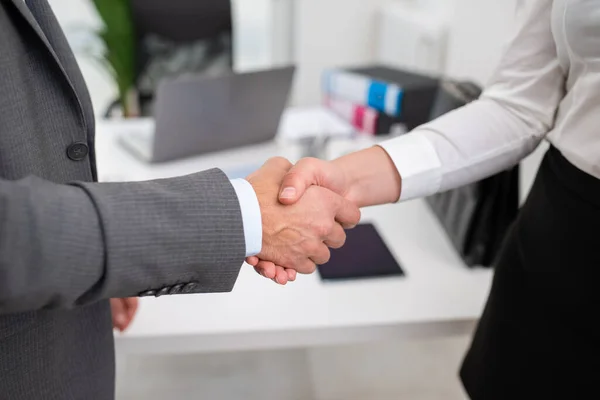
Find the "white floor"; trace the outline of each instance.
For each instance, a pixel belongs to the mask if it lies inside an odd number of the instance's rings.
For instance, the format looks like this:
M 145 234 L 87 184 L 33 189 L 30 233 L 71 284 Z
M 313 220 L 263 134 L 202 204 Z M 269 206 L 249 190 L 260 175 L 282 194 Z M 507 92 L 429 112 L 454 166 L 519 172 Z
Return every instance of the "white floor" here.
M 419 400 L 462 400 L 466 399 L 457 376 L 458 367 L 469 341 L 468 336 L 439 340 L 407 341 L 386 342 L 323 348 L 260 352 L 205 354 L 177 356 L 136 356 L 118 360 L 117 400 L 128 400 L 150 398 L 220 400 L 394 400 L 402 399 Z

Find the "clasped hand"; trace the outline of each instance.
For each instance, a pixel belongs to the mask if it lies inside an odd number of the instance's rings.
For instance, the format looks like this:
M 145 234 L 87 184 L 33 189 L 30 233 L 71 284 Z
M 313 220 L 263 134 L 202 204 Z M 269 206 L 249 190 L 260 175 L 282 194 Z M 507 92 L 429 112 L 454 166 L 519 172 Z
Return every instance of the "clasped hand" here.
M 314 159 L 304 159 L 294 166 L 284 158 L 274 158 L 265 163 L 258 171 L 247 177 L 247 181 L 252 185 L 256 193 L 262 214 L 263 234 L 262 252 L 256 256 L 247 258 L 247 262 L 255 267 L 258 273 L 283 285 L 296 279 L 296 273 L 306 274 L 313 273 L 318 265 L 326 263 L 330 257 L 330 248 L 338 248 L 344 245 L 346 238 L 345 228 L 351 228 L 357 225 L 361 215 L 358 206 L 353 202 L 343 175 L 331 163 Z

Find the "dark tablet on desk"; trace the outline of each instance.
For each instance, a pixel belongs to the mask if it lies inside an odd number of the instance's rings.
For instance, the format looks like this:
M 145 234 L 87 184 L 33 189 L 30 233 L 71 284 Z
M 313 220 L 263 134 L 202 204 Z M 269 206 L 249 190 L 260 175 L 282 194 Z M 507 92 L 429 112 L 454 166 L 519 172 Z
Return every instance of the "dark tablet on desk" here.
M 332 249 L 331 254 L 331 258 L 329 262 L 318 267 L 318 271 L 322 279 L 328 281 L 391 276 L 403 276 L 404 272 L 401 267 L 392 254 L 378 232 L 374 225 L 370 224 L 362 224 L 347 232 L 347 238 L 345 246 L 340 249 Z

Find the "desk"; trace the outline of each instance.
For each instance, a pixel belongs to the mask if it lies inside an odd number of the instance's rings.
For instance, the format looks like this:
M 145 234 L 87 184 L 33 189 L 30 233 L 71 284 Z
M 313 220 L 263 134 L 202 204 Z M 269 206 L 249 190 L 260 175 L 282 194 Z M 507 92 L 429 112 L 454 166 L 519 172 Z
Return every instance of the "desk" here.
M 300 155 L 300 148 L 289 143 L 307 136 L 317 136 L 325 134 L 341 139 L 351 137 L 354 132 L 352 127 L 339 118 L 320 107 L 289 109 L 284 112 L 275 141 L 248 147 L 204 155 L 199 157 L 185 159 L 178 161 L 153 165 L 141 162 L 120 146 L 117 138 L 128 133 L 152 130 L 154 126 L 153 120 L 148 118 L 129 120 L 106 120 L 98 122 L 96 138 L 96 152 L 99 180 L 104 181 L 134 181 L 165 178 L 192 173 L 211 168 L 218 167 L 228 172 L 235 171 L 253 164 L 259 166 L 272 156 L 281 155 L 295 161 Z M 368 140 L 362 141 L 353 141 L 339 142 L 331 155 L 332 157 L 341 151 L 349 151 L 359 146 L 368 144 Z
M 249 265 L 243 265 L 233 293 L 142 298 L 139 312 L 129 331 L 116 337 L 117 350 L 120 354 L 135 353 L 185 353 L 299 347 L 381 340 L 385 338 L 439 336 L 470 333 L 481 312 L 489 289 L 492 275 L 490 270 L 466 268 L 423 201 L 417 200 L 406 203 L 368 208 L 363 211 L 363 222 L 373 222 L 407 273 L 406 277 L 377 279 L 335 283 L 322 283 L 318 275 L 299 276 L 297 282 L 281 287 L 257 275 Z M 116 132 L 129 129 L 150 129 L 151 121 L 128 123 L 99 123 L 97 137 L 97 155 L 101 180 L 139 180 L 178 175 L 217 166 L 227 169 L 247 163 L 249 159 L 261 162 L 271 156 L 281 154 L 297 160 L 293 146 L 280 139 L 298 136 L 294 130 L 301 126 L 337 133 L 343 137 L 352 132 L 349 127 L 318 110 L 289 110 L 284 114 L 278 143 L 208 155 L 158 166 L 149 166 L 139 162 L 117 146 Z M 345 140 L 333 141 L 332 149 L 342 152 L 358 144 Z

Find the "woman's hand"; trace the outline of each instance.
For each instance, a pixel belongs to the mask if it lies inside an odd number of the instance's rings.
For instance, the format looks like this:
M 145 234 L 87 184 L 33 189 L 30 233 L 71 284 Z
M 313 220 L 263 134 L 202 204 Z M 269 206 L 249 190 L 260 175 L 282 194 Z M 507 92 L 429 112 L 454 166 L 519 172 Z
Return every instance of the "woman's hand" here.
M 401 178 L 395 166 L 385 150 L 380 147 L 377 146 L 347 155 L 331 162 L 313 158 L 306 158 L 301 160 L 290 169 L 283 180 L 280 190 L 279 201 L 283 204 L 290 205 L 296 203 L 304 194 L 309 187 L 315 185 L 324 187 L 342 196 L 360 207 L 397 202 L 400 196 L 401 188 Z M 246 261 L 261 275 L 279 284 L 284 285 L 288 282 L 296 280 L 296 272 L 268 261 L 261 260 L 257 257 L 249 257 Z
M 346 155 L 333 161 L 326 161 L 313 158 L 306 158 L 301 160 L 289 170 L 282 183 L 279 199 L 282 204 L 294 204 L 302 197 L 307 188 L 313 185 L 324 187 L 344 197 L 359 207 L 363 207 L 381 204 L 394 203 L 399 199 L 401 190 L 401 178 L 393 162 L 384 149 L 378 146 L 370 148 Z

